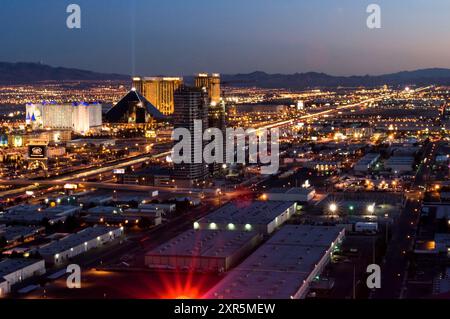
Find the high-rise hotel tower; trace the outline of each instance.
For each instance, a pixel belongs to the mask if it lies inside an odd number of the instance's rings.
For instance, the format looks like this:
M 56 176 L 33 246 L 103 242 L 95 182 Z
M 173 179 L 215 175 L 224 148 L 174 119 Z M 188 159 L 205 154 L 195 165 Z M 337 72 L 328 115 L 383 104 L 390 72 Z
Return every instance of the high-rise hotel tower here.
M 183 77 L 133 77 L 133 87 L 139 92 L 163 114 L 166 115 L 170 115 L 174 113 L 174 94 L 175 90 L 179 88 L 183 83 Z
M 196 143 L 195 136 L 194 121 L 201 121 L 202 129 L 199 136 L 203 137 L 203 133 L 208 127 L 208 96 L 205 89 L 182 86 L 175 91 L 174 99 L 175 105 L 175 111 L 173 115 L 174 125 L 174 129 L 181 128 L 189 130 L 191 137 L 191 160 L 187 163 L 180 163 L 174 164 L 174 175 L 177 185 L 187 187 L 196 187 L 203 186 L 206 179 L 209 174 L 207 165 L 203 162 L 203 150 L 207 143 L 203 139 L 200 143 Z M 195 154 L 201 154 L 201 162 L 195 163 Z
M 220 75 L 216 73 L 210 75 L 207 73 L 198 73 L 195 78 L 195 87 L 200 88 L 206 87 L 210 101 L 214 105 L 219 103 L 221 99 L 221 84 Z

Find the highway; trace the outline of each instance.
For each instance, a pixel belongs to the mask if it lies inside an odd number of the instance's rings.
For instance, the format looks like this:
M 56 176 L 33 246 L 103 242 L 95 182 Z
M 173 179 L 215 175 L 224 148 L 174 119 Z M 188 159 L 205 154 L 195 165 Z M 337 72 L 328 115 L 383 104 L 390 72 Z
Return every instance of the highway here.
M 77 180 L 104 173 L 109 172 L 115 169 L 118 169 L 142 163 L 152 159 L 156 159 L 170 155 L 170 151 L 152 155 L 142 155 L 117 163 L 94 168 L 81 172 L 70 174 L 64 177 L 44 180 L 31 180 L 27 179 L 13 180 L 0 180 L 0 184 L 5 185 L 30 185 L 25 187 L 16 188 L 0 192 L 0 197 L 10 196 L 23 193 L 27 191 L 38 189 L 42 185 L 59 185 L 67 182 L 74 183 L 78 183 L 89 187 L 111 189 L 123 189 L 148 191 L 157 190 L 162 192 L 167 191 L 176 193 L 179 192 L 183 193 L 188 192 L 199 192 L 200 190 L 186 189 L 180 189 L 142 186 L 142 189 L 137 186 L 119 186 L 118 184 L 98 183 L 87 183 Z M 390 97 L 388 93 L 375 98 L 367 99 L 354 104 L 342 105 L 337 107 L 322 111 L 300 116 L 289 120 L 284 120 L 257 128 L 257 131 L 265 130 L 273 128 L 286 126 L 302 120 L 318 117 L 349 109 L 359 107 L 364 104 L 375 102 Z M 216 190 L 201 190 L 202 192 L 213 192 Z M 427 88 L 417 89 L 422 90 Z
M 169 155 L 171 152 L 165 152 L 153 155 L 142 155 L 116 163 L 94 168 L 81 172 L 70 174 L 64 177 L 58 178 L 51 178 L 43 180 L 18 179 L 10 180 L 0 180 L 0 185 L 31 185 L 26 187 L 18 188 L 0 192 L 0 197 L 2 197 L 14 195 L 37 189 L 42 185 L 64 185 L 70 181 L 89 177 L 122 168 L 142 163 L 153 159 L 157 159 Z

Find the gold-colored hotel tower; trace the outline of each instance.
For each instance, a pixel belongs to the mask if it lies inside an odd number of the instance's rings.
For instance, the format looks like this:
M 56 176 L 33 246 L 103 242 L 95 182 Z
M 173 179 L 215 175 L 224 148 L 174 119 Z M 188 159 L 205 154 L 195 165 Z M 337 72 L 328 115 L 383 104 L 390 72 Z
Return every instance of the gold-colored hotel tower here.
M 221 83 L 220 79 L 220 75 L 216 73 L 214 73 L 210 75 L 206 73 L 199 73 L 195 78 L 195 87 L 200 88 L 206 87 L 209 97 L 211 103 L 213 104 L 217 104 L 220 102 L 221 96 L 221 91 L 220 87 Z
M 174 93 L 176 89 L 180 87 L 183 83 L 183 77 L 133 77 L 133 87 L 138 91 L 164 115 L 169 115 L 173 114 L 174 110 Z

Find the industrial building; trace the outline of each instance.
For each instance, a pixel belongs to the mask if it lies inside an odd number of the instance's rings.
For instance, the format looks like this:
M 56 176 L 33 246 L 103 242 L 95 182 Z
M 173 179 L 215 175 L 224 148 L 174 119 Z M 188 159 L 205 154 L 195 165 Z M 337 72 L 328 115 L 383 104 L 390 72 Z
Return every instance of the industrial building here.
M 80 134 L 87 134 L 91 129 L 100 128 L 102 125 L 102 105 L 96 102 L 92 103 L 83 102 L 79 103 L 75 102 L 71 104 L 58 104 L 55 102 L 47 102 L 43 102 L 39 104 L 28 103 L 26 106 L 26 124 L 34 129 L 68 129 Z
M 46 272 L 44 260 L 40 260 L 21 258 L 16 258 L 12 259 L 6 259 L 0 262 L 0 298 L 5 296 L 11 292 L 11 287 L 16 284 L 22 282 L 22 281 L 31 277 L 43 275 Z
M 330 260 L 331 255 L 336 246 L 342 241 L 345 235 L 345 229 L 338 227 L 316 226 L 305 226 L 287 225 L 280 229 L 276 234 L 233 270 L 221 281 L 208 292 L 204 297 L 208 299 L 302 299 L 306 297 L 311 283 L 315 277 L 321 273 Z
M 393 173 L 399 174 L 413 171 L 414 157 L 410 156 L 392 156 L 385 162 L 384 166 L 386 169 L 390 169 Z
M 158 167 L 150 167 L 138 171 L 126 172 L 120 175 L 121 182 L 125 184 L 145 185 L 154 186 L 168 186 L 173 185 L 172 178 L 173 172 L 172 170 Z
M 262 234 L 269 234 L 289 219 L 296 212 L 296 203 L 292 202 L 270 201 L 256 201 L 249 204 L 240 204 L 235 202 L 225 205 L 208 215 L 194 223 L 194 229 L 227 230 L 232 231 L 236 230 L 247 231 L 256 231 Z
M 88 209 L 88 215 L 83 217 L 83 220 L 89 223 L 103 223 L 124 225 L 139 224 L 145 218 L 151 225 L 156 226 L 162 224 L 162 218 L 163 210 L 151 209 L 140 208 L 134 209 L 126 209 L 124 212 L 120 207 L 110 206 L 98 206 Z
M 175 269 L 192 271 L 211 272 L 220 272 L 227 271 L 237 264 L 255 248 L 262 240 L 262 235 L 255 232 L 236 231 L 232 232 L 224 230 L 189 230 L 174 238 L 168 242 L 147 253 L 145 257 L 145 265 L 151 268 L 164 269 Z
M 163 203 L 152 203 L 148 204 L 144 203 L 140 203 L 138 207 L 139 209 L 144 210 L 166 213 L 175 212 L 176 208 L 176 204 L 170 203 L 165 204 Z
M 316 193 L 314 187 L 308 186 L 310 187 L 304 187 L 298 188 L 300 187 L 290 188 L 273 188 L 271 189 L 263 195 L 268 199 L 266 200 L 275 201 L 287 201 L 301 203 L 307 203 L 311 201 L 314 197 Z
M 87 228 L 77 233 L 72 234 L 65 237 L 60 240 L 55 241 L 42 247 L 38 251 L 39 253 L 48 264 L 62 264 L 67 261 L 76 256 L 84 253 L 90 250 L 101 246 L 123 236 L 123 228 L 100 226 L 93 227 Z
M 22 241 L 26 242 L 32 240 L 41 233 L 45 231 L 45 227 L 21 226 L 18 225 L 6 227 L 5 225 L 0 225 L 0 238 L 5 238 L 7 246 L 18 244 Z
M 83 209 L 79 206 L 63 205 L 59 205 L 55 207 L 49 208 L 43 208 L 39 205 L 19 205 L 7 210 L 2 214 L 0 214 L 0 222 L 8 223 L 33 224 L 38 224 L 46 220 L 47 220 L 49 224 L 54 224 L 58 222 L 63 222 L 68 218 L 66 217 L 72 216 L 80 212 Z
M 376 153 L 368 153 L 355 164 L 354 169 L 355 172 L 359 172 L 364 173 L 368 171 L 379 159 L 380 158 L 380 154 Z

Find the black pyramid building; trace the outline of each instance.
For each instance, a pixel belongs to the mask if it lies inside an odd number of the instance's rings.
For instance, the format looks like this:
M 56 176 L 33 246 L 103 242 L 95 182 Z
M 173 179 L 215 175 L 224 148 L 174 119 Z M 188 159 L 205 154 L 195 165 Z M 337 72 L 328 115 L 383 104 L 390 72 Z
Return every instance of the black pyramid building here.
M 148 123 L 152 121 L 164 121 L 168 119 L 159 110 L 137 91 L 133 89 L 128 93 L 115 105 L 106 113 L 106 120 L 110 123 L 124 123 L 141 124 Z

